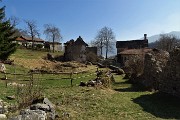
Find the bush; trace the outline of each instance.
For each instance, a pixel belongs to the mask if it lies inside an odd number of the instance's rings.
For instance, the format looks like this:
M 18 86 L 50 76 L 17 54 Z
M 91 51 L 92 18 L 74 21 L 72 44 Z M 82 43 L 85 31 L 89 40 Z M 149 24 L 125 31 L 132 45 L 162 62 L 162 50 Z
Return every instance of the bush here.
M 42 49 L 43 47 L 43 45 L 41 44 L 37 44 L 36 47 L 36 49 Z
M 40 87 L 40 83 L 35 82 L 35 79 L 34 81 L 32 77 L 31 81 L 30 79 L 27 84 L 18 85 L 17 88 L 17 98 L 18 98 L 17 100 L 19 105 L 18 105 L 20 110 L 20 108 L 24 108 L 32 104 L 33 102 L 38 100 L 42 98 L 43 96 L 43 89 L 41 85 Z
M 99 59 L 97 55 L 91 52 L 89 52 L 88 54 L 87 52 L 86 59 L 88 61 L 94 63 L 98 62 Z
M 143 74 L 144 64 L 144 56 L 134 56 L 134 57 L 130 59 L 125 62 L 125 67 L 124 68 L 125 72 L 130 78 L 130 80 L 135 80 L 135 78 L 139 78 L 137 77 Z M 131 81 L 134 82 L 136 81 Z

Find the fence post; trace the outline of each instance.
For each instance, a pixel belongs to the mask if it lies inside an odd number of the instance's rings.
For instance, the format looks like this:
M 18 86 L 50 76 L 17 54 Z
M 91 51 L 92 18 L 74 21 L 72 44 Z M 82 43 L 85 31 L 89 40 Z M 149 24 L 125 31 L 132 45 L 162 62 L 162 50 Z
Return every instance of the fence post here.
M 71 84 L 71 88 L 73 86 L 72 83 L 73 79 L 72 76 L 73 73 L 71 71 L 70 76 Z

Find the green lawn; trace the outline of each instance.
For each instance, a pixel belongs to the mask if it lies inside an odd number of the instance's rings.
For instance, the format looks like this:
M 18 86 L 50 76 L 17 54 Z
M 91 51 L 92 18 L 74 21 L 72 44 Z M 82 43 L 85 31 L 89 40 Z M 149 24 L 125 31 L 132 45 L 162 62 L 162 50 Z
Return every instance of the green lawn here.
M 115 84 L 112 84 L 111 88 L 96 87 L 82 87 L 78 86 L 81 81 L 87 81 L 95 78 L 97 76 L 94 74 L 96 69 L 84 73 L 78 74 L 74 74 L 72 78 L 78 78 L 73 80 L 73 86 L 71 86 L 69 75 L 53 75 L 49 74 L 35 75 L 33 76 L 35 81 L 33 82 L 40 84 L 42 87 L 43 94 L 47 97 L 56 105 L 56 109 L 58 113 L 60 120 L 64 119 L 81 120 L 150 120 L 173 119 L 180 119 L 180 108 L 179 99 L 166 94 L 155 92 L 143 91 L 140 85 L 134 85 L 130 84 L 127 80 L 123 79 L 123 76 L 118 75 L 114 75 L 115 80 Z M 6 99 L 6 96 L 11 95 L 16 95 L 17 89 L 16 87 L 10 86 L 6 87 L 5 81 L 0 80 L 0 91 L 1 95 L 0 98 L 8 102 L 14 103 L 17 101 L 11 101 Z M 18 73 L 27 73 L 29 70 L 20 66 L 13 66 L 7 65 L 8 71 L 14 73 L 15 70 L 17 74 Z M 26 82 L 22 80 L 29 79 L 24 76 L 7 75 L 15 82 L 19 82 L 21 83 Z M 21 55 L 27 53 L 16 53 L 13 55 Z M 43 56 L 44 53 L 38 53 Z M 0 77 L 2 78 L 2 73 L 0 73 Z M 29 57 L 24 58 L 29 60 Z M 87 77 L 81 77 L 85 75 Z M 38 55 L 33 55 L 34 56 L 40 56 Z M 18 81 L 20 79 L 23 81 Z
M 47 55 L 47 53 L 48 53 L 50 52 L 40 51 L 28 49 L 17 49 L 17 51 L 13 54 L 12 54 L 10 58 L 14 58 L 14 57 L 18 58 L 31 59 L 39 59 Z M 60 52 L 51 53 L 53 52 L 50 53 L 55 56 L 56 55 L 61 55 L 64 53 Z

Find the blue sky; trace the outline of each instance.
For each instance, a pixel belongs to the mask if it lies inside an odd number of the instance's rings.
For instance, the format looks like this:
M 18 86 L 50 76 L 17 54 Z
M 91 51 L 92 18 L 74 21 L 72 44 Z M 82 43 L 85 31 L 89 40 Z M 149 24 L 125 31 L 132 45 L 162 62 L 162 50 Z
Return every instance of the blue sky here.
M 80 35 L 87 43 L 95 38 L 98 30 L 105 26 L 112 28 L 117 40 L 124 40 L 137 39 L 143 37 L 143 34 L 146 33 L 150 36 L 155 34 L 164 33 L 172 31 L 180 31 L 180 0 L 2 0 L 1 6 L 6 5 L 6 17 L 16 16 L 21 19 L 20 24 L 16 27 L 24 29 L 26 25 L 23 22 L 23 20 L 35 20 L 41 33 L 41 38 L 45 39 L 45 36 L 43 34 L 43 25 L 48 23 L 53 24 L 60 28 L 63 39 L 63 43 L 71 39 L 76 39 Z

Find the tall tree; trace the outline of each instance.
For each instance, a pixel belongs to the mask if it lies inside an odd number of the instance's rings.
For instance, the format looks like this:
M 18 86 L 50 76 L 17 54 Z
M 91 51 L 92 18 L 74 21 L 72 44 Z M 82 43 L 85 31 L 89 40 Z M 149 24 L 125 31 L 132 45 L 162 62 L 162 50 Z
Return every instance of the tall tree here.
M 38 31 L 36 22 L 33 20 L 25 20 L 25 22 L 27 26 L 26 30 L 25 30 L 30 37 L 31 35 L 32 41 L 32 50 L 34 47 L 35 37 L 39 37 L 40 35 L 39 31 Z
M 9 56 L 11 54 L 14 52 L 15 52 L 16 48 L 16 44 L 12 42 L 15 41 L 16 37 L 13 37 L 14 32 L 15 34 L 14 27 L 14 26 L 10 24 L 10 20 L 5 20 L 5 7 L 1 7 L 3 8 L 0 8 L 0 59 L 2 60 L 6 60 Z
M 107 60 L 107 57 L 108 53 L 112 51 L 113 47 L 114 44 L 115 46 L 115 36 L 111 28 L 105 27 L 103 27 L 97 34 L 96 38 L 95 36 L 95 40 L 94 42 L 98 48 L 99 48 L 101 52 L 101 57 L 102 55 L 103 47 L 105 48 L 106 58 Z
M 62 36 L 61 36 L 59 28 L 54 25 L 50 24 L 45 24 L 44 27 L 45 28 L 44 33 L 46 35 L 47 39 L 48 39 L 53 42 L 53 47 L 52 45 L 53 49 L 53 53 L 55 50 L 54 51 L 55 43 L 55 42 L 59 42 L 62 38 Z
M 104 44 L 102 43 L 104 43 L 103 39 L 99 38 L 99 36 L 96 36 L 95 40 L 91 41 L 91 45 L 95 47 L 97 47 L 98 51 L 99 53 L 100 51 L 100 55 L 103 56 L 103 50 Z

